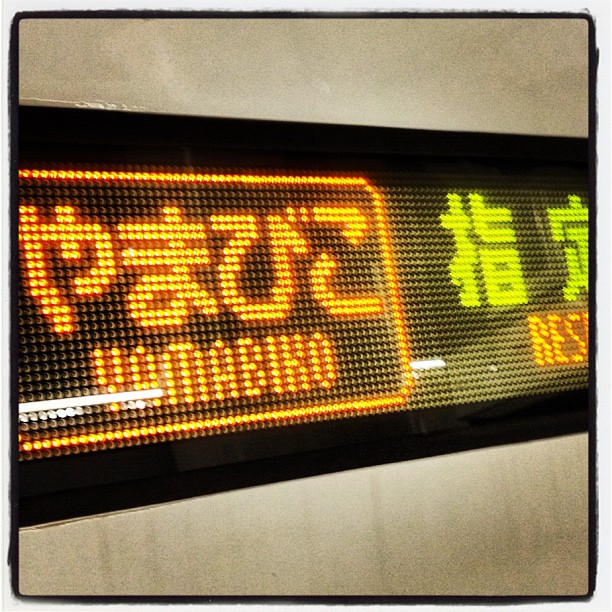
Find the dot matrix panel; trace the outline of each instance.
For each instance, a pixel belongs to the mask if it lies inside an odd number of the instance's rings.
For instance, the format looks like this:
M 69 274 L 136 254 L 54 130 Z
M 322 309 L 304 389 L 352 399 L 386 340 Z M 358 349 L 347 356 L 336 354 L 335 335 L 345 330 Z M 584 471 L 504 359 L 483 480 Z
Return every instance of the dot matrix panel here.
M 362 177 L 352 177 L 100 171 L 42 171 L 26 169 L 20 172 L 19 223 L 21 281 L 20 303 L 20 448 L 25 459 L 225 432 L 322 419 L 357 412 L 372 413 L 404 406 L 412 388 L 408 342 L 384 201 L 378 191 Z
M 452 406 L 583 388 L 588 382 L 588 200 L 585 176 L 554 170 L 504 174 L 486 167 L 380 171 L 359 167 L 350 172 L 227 169 L 99 166 L 83 168 L 66 164 L 56 168 L 22 168 L 19 180 L 19 380 L 20 458 L 27 460 L 235 432 L 305 423 L 384 412 Z

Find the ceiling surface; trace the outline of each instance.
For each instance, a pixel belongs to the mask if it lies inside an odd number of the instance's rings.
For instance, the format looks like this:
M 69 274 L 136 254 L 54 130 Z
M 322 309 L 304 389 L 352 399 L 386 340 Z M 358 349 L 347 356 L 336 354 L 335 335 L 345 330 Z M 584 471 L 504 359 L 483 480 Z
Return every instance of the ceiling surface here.
M 306 19 L 302 18 L 94 19 L 25 19 L 19 24 L 20 99 L 23 104 L 59 105 L 163 113 L 452 130 L 574 136 L 585 137 L 588 130 L 588 22 L 582 19 L 441 19 L 403 18 Z

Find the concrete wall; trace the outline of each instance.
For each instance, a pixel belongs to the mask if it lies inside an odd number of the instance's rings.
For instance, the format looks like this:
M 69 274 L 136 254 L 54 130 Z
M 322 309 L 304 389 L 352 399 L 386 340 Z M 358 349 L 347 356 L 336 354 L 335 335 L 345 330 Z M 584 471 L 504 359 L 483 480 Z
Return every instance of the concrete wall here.
M 20 537 L 20 585 L 25 594 L 581 594 L 587 590 L 587 436 L 579 435 L 365 469 L 237 491 L 156 507 L 22 530 Z M 212 21 L 167 22 L 133 21 L 32 21 L 21 23 L 20 97 L 23 103 L 111 108 L 160 112 L 396 126 L 401 127 L 583 136 L 587 133 L 586 23 L 535 20 L 525 21 Z
M 135 595 L 517 595 L 584 594 L 587 590 L 587 514 L 588 510 L 586 434 L 376 467 L 258 487 L 127 512 L 21 530 L 20 543 L 22 593 L 31 594 L 86 595 L 100 594 Z

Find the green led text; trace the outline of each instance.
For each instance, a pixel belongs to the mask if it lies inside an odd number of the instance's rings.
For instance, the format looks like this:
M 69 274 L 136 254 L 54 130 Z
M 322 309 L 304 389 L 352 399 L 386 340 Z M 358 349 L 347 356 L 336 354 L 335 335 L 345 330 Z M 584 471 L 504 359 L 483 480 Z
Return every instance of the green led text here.
M 481 272 L 487 299 L 490 305 L 497 306 L 526 304 L 528 300 L 519 254 L 517 248 L 506 246 L 517 242 L 515 233 L 511 226 L 512 214 L 508 208 L 500 207 L 487 207 L 482 196 L 476 193 L 468 194 L 468 205 L 464 206 L 461 196 L 451 192 L 447 196 L 450 211 L 440 216 L 443 228 L 453 231 L 457 252 L 450 265 L 451 281 L 460 288 L 460 301 L 466 307 L 482 306 L 478 282 L 478 271 Z
M 547 209 L 553 240 L 565 244 L 564 250 L 568 271 L 567 281 L 563 290 L 564 296 L 567 301 L 574 301 L 582 293 L 588 291 L 588 208 L 582 203 L 581 198 L 575 195 L 568 195 L 569 204 L 568 208 L 551 208 Z

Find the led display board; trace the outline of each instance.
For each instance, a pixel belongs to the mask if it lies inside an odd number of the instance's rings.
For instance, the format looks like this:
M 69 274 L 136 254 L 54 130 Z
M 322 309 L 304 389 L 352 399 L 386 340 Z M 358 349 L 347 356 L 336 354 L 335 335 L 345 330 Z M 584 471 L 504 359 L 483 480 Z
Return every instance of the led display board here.
M 102 138 L 98 127 L 69 138 L 56 127 L 45 137 L 37 111 L 21 111 L 23 133 L 16 191 L 18 267 L 18 449 L 27 496 L 57 495 L 69 488 L 100 485 L 95 476 L 78 479 L 94 465 L 111 472 L 110 483 L 148 477 L 130 465 L 140 456 L 154 477 L 160 449 L 172 449 L 173 469 L 159 468 L 171 480 L 173 471 L 202 469 L 352 444 L 355 451 L 411 425 L 401 438 L 407 447 L 419 431 L 434 430 L 449 419 L 524 400 L 532 405 L 551 397 L 572 399 L 571 413 L 587 414 L 582 390 L 588 385 L 589 324 L 588 293 L 589 194 L 585 160 L 578 142 L 537 141 L 514 140 L 515 155 L 449 152 L 447 144 L 421 154 L 405 144 L 388 152 L 362 142 L 364 154 L 347 144 L 326 147 L 306 136 L 297 150 L 289 131 L 280 144 L 245 136 L 228 145 L 223 124 L 206 134 L 206 147 L 192 134 L 181 141 L 136 142 L 117 126 Z M 439 136 L 418 134 L 417 143 L 443 142 Z M 161 126 L 166 118 L 146 119 Z

